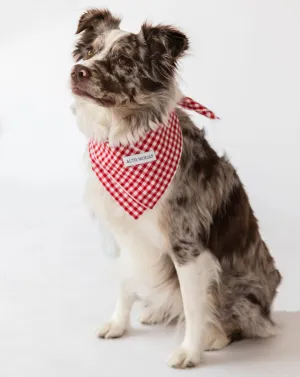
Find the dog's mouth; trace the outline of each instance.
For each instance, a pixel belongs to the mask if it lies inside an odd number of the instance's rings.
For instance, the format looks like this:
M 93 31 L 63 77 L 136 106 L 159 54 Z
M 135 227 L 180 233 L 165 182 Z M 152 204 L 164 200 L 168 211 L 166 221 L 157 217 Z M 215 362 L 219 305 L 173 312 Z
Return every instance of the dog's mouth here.
M 114 105 L 115 103 L 116 102 L 111 99 L 103 98 L 98 98 L 94 97 L 90 94 L 74 85 L 72 85 L 71 90 L 72 88 L 72 93 L 78 96 L 85 97 L 90 99 L 94 101 L 98 104 L 105 107 L 109 107 Z

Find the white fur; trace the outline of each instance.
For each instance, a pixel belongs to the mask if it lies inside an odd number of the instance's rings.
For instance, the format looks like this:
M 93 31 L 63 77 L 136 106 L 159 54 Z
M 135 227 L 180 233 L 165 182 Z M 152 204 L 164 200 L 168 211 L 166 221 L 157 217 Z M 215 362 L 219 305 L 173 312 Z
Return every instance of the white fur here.
M 129 32 L 117 29 L 115 29 L 110 31 L 105 34 L 105 43 L 104 48 L 89 59 L 82 62 L 80 63 L 83 65 L 87 67 L 91 66 L 95 60 L 100 61 L 104 59 L 110 50 L 117 40 L 129 34 Z M 94 42 L 94 44 L 97 44 L 97 38 Z M 102 36 L 97 37 L 102 39 Z
M 182 343 L 180 347 L 171 357 L 169 361 L 170 366 L 178 368 L 183 368 L 197 365 L 200 361 L 205 345 L 203 341 L 203 337 L 205 326 L 211 319 L 211 309 L 208 297 L 208 291 L 211 283 L 218 280 L 220 265 L 210 252 L 206 251 L 202 251 L 198 258 L 194 261 L 183 265 L 178 265 L 175 260 L 175 264 L 179 280 L 183 302 L 185 319 L 185 335 Z
M 76 116 L 78 126 L 81 132 L 85 135 L 87 139 L 91 138 L 99 142 L 109 140 L 111 146 L 124 145 L 136 142 L 142 135 L 135 134 L 133 140 L 127 137 L 131 135 L 124 135 L 124 133 L 119 131 L 118 123 L 119 121 L 116 117 L 111 108 L 103 107 L 87 98 L 74 95 L 74 104 L 70 107 Z M 174 98 L 170 100 L 167 110 L 170 112 L 174 109 L 176 105 L 183 96 L 182 92 L 176 87 L 174 89 Z M 154 130 L 157 129 L 157 125 L 150 121 L 149 127 Z M 163 123 L 167 123 L 167 119 L 163 119 Z
M 176 287 L 165 287 L 161 293 L 161 288 L 155 288 L 166 280 L 168 273 L 165 269 L 161 269 L 161 261 L 165 257 L 169 250 L 169 245 L 168 241 L 163 234 L 158 223 L 158 217 L 160 209 L 159 203 L 153 211 L 147 211 L 139 220 L 135 220 L 120 207 L 104 188 L 92 171 L 90 171 L 86 186 L 85 200 L 92 212 L 98 217 L 105 217 L 114 239 L 120 251 L 118 262 L 122 285 L 126 285 L 126 290 L 132 292 L 145 301 L 150 302 L 158 309 L 165 301 L 168 301 L 169 295 Z M 181 308 L 180 303 L 174 306 Z
M 207 324 L 205 330 L 204 329 L 203 339 L 205 350 L 206 351 L 210 351 L 219 350 L 223 348 L 229 344 L 230 340 L 226 335 L 222 329 L 218 327 L 213 324 Z
M 98 336 L 107 339 L 112 338 L 116 338 L 122 336 L 126 330 L 129 324 L 131 308 L 135 300 L 135 296 L 133 292 L 128 292 L 124 284 L 120 286 L 119 293 L 116 305 L 116 307 L 111 320 L 107 323 L 103 325 L 99 332 Z
M 91 138 L 98 141 L 102 141 L 107 139 L 109 130 L 109 126 L 111 123 L 111 115 L 109 111 L 104 108 L 101 108 L 99 105 L 84 97 L 74 96 L 75 101 L 73 105 L 74 111 L 76 115 L 77 124 L 81 132 L 85 135 L 87 139 Z

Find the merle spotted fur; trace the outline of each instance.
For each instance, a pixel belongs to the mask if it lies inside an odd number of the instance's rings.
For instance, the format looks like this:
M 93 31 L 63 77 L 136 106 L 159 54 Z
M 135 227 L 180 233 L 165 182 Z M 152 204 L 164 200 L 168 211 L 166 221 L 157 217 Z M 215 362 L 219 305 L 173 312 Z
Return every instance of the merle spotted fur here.
M 229 339 L 235 340 L 244 337 L 264 337 L 273 333 L 274 325 L 271 316 L 271 308 L 281 276 L 267 247 L 260 234 L 257 220 L 250 205 L 247 194 L 234 168 L 227 158 L 218 156 L 206 140 L 204 131 L 197 128 L 186 113 L 177 109 L 183 136 L 183 150 L 180 165 L 167 196 L 161 204 L 162 208 L 160 217 L 161 229 L 168 237 L 171 248 L 165 260 L 171 265 L 172 261 L 180 265 L 186 265 L 194 261 L 205 251 L 209 251 L 218 262 L 221 269 L 219 281 L 211 285 L 209 293 L 216 319 L 218 324 Z M 77 31 L 80 35 L 73 54 L 76 61 L 83 59 L 86 63 L 84 72 L 90 76 L 88 81 L 73 74 L 72 84 L 74 92 L 110 109 L 113 119 L 117 119 L 117 127 L 113 124 L 107 131 L 107 137 L 112 144 L 126 144 L 136 141 L 148 131 L 165 120 L 176 101 L 177 86 L 175 76 L 178 59 L 187 51 L 189 44 L 188 39 L 181 31 L 169 26 L 144 24 L 138 34 L 127 33 L 115 42 L 100 60 L 95 57 L 105 49 L 106 35 L 112 30 L 119 29 L 120 19 L 111 15 L 110 11 L 93 9 L 85 13 L 80 19 Z M 173 272 L 171 278 L 179 284 L 175 267 L 169 269 Z

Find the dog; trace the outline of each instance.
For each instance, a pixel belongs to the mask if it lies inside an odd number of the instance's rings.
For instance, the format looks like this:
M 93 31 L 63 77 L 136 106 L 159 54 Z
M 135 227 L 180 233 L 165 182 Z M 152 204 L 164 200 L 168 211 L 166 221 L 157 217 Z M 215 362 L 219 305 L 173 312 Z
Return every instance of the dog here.
M 154 324 L 184 318 L 184 339 L 169 359 L 169 365 L 178 369 L 199 365 L 204 350 L 219 350 L 234 341 L 245 338 L 264 338 L 275 334 L 276 326 L 271 317 L 271 308 L 281 277 L 267 246 L 261 237 L 257 220 L 249 203 L 249 199 L 236 171 L 227 158 L 218 156 L 206 140 L 204 131 L 196 127 L 186 112 L 177 106 L 182 96 L 176 81 L 176 70 L 179 59 L 184 56 L 189 47 L 189 41 L 185 34 L 173 26 L 143 24 L 138 35 L 120 30 L 120 19 L 105 9 L 89 9 L 80 18 L 77 30 L 78 37 L 74 49 L 73 56 L 76 63 L 71 71 L 71 86 L 74 97 L 74 105 L 78 127 L 88 139 L 112 149 L 134 146 L 151 132 L 155 135 L 168 121 L 171 112 L 178 118 L 182 140 L 182 148 L 179 161 L 174 176 L 154 207 L 146 210 L 139 218 L 133 218 L 118 202 L 118 196 L 111 193 L 95 173 L 90 157 L 87 158 L 88 172 L 85 195 L 90 210 L 100 219 L 106 220 L 118 248 L 118 262 L 120 266 L 120 281 L 116 307 L 110 321 L 101 328 L 99 336 L 106 339 L 121 337 L 128 327 L 132 305 L 138 299 L 142 301 L 144 309 L 140 317 L 143 324 Z

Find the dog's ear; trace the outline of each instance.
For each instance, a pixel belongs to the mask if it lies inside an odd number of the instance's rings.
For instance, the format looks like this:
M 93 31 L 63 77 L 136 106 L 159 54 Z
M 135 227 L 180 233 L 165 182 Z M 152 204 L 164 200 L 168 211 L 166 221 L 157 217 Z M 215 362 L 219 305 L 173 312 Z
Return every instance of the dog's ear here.
M 150 50 L 152 54 L 166 54 L 175 59 L 180 58 L 188 48 L 189 46 L 188 38 L 183 33 L 172 26 L 164 25 L 153 26 L 146 23 L 143 24 L 139 35 L 143 39 L 147 46 Z
M 111 29 L 115 29 L 119 28 L 120 23 L 121 19 L 112 15 L 108 9 L 89 9 L 80 17 L 77 29 L 76 34 L 78 34 L 87 29 L 92 30 L 99 30 L 99 33 Z

